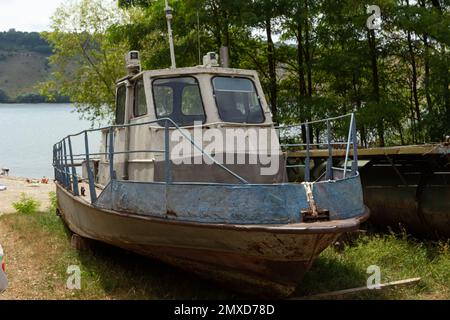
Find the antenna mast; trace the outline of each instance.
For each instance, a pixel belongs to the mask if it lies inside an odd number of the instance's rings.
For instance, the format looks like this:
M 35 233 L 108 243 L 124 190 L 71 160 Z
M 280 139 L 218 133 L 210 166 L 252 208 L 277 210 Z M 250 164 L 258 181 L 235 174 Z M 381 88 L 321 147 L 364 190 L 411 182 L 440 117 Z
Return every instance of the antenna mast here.
M 170 51 L 171 57 L 172 69 L 176 69 L 175 51 L 174 48 L 173 36 L 171 24 L 171 20 L 173 19 L 173 9 L 169 6 L 168 1 L 169 0 L 165 0 L 165 12 L 167 21 L 169 38 Z

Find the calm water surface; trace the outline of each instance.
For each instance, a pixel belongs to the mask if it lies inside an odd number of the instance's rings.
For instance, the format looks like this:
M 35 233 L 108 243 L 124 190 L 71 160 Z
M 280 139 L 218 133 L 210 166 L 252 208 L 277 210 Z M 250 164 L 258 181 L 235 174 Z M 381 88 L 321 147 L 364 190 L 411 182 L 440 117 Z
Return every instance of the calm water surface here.
M 9 167 L 11 176 L 34 178 L 41 178 L 44 176 L 53 178 L 52 160 L 53 152 L 53 145 L 67 135 L 80 132 L 91 127 L 91 122 L 84 120 L 80 120 L 74 106 L 69 104 L 0 104 L 0 168 L 5 167 Z M 92 140 L 91 149 L 97 151 L 99 147 L 99 143 L 96 138 Z M 79 150 L 81 146 L 74 146 L 74 148 Z

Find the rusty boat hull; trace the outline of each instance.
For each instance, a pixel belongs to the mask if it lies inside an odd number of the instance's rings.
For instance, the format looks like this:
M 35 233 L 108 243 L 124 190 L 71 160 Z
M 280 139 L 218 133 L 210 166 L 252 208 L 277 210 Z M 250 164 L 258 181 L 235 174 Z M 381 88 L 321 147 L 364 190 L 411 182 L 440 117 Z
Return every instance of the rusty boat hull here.
M 365 211 L 351 218 L 335 221 L 308 223 L 262 225 L 185 222 L 169 219 L 115 211 L 92 205 L 82 197 L 75 196 L 57 182 L 58 207 L 62 218 L 71 231 L 83 237 L 103 242 L 144 255 L 215 281 L 239 292 L 261 297 L 286 297 L 293 293 L 306 273 L 311 267 L 316 257 L 342 234 L 358 229 L 361 222 L 368 218 L 368 209 L 364 207 Z

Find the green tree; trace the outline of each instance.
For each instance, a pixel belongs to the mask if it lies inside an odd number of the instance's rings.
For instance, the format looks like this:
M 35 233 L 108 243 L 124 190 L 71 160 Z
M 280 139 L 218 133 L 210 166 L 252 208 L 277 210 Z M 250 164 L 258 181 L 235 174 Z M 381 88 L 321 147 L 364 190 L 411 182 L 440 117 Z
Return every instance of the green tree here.
M 53 17 L 52 31 L 43 35 L 53 48 L 54 53 L 50 60 L 50 64 L 53 68 L 52 79 L 41 85 L 41 91 L 51 98 L 55 92 L 69 97 L 76 105 L 82 116 L 92 121 L 108 117 L 113 113 L 115 106 L 115 81 L 125 74 L 124 56 L 128 46 L 124 43 L 112 43 L 108 36 L 108 30 L 112 25 L 122 23 L 126 17 L 123 12 L 114 7 L 108 6 L 99 0 L 90 1 L 86 0 L 81 1 L 60 6 Z
M 357 112 L 360 140 L 364 146 L 418 143 L 441 140 L 450 126 L 450 100 L 449 87 L 450 3 L 445 0 L 376 0 L 372 3 L 381 7 L 382 23 L 380 30 L 368 30 L 367 0 L 169 0 L 174 10 L 173 26 L 178 67 L 195 66 L 207 51 L 218 51 L 223 46 L 229 47 L 232 67 L 254 69 L 258 71 L 276 120 L 283 123 L 301 122 L 353 112 Z M 100 1 L 91 2 L 83 1 L 73 9 L 59 10 L 55 17 L 54 30 L 46 36 L 56 51 L 51 63 L 57 67 L 52 79 L 45 87 L 48 92 L 60 92 L 79 102 L 79 110 L 92 119 L 110 114 L 114 107 L 114 80 L 123 73 L 123 54 L 130 49 L 141 50 L 144 69 L 158 69 L 170 66 L 170 59 L 163 0 L 118 0 L 119 8 L 102 8 Z M 319 127 L 309 137 L 318 139 L 322 133 Z
M 10 99 L 6 93 L 2 90 L 0 88 L 0 103 L 6 103 L 10 101 Z

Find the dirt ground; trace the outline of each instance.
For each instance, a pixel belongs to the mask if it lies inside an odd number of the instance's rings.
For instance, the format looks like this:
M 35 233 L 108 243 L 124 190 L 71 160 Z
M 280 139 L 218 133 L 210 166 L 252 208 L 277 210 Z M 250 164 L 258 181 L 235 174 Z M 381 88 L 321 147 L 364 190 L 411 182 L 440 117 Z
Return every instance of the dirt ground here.
M 22 193 L 37 200 L 41 203 L 41 209 L 44 210 L 49 206 L 49 193 L 55 190 L 55 186 L 51 180 L 49 184 L 33 183 L 28 183 L 25 178 L 2 177 L 0 175 L 0 186 L 2 185 L 7 187 L 7 191 L 0 191 L 0 214 L 11 213 L 15 212 L 15 210 L 12 206 L 12 203 L 17 202 L 20 198 Z

